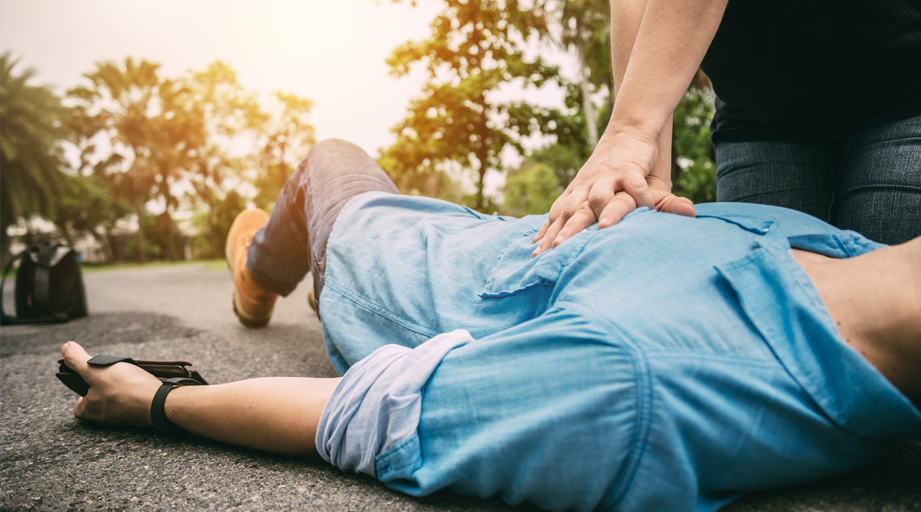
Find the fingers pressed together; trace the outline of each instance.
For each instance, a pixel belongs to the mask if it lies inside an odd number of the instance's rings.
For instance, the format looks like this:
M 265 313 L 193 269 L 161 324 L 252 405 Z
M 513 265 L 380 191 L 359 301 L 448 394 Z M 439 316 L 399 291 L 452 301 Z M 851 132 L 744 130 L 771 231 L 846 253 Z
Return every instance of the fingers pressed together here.
M 531 254 L 535 257 L 548 250 L 555 248 L 568 239 L 596 223 L 599 229 L 606 228 L 618 223 L 628 214 L 641 205 L 661 212 L 677 214 L 691 217 L 695 215 L 693 204 L 690 200 L 647 185 L 645 180 L 639 180 L 643 183 L 625 181 L 618 183 L 608 179 L 602 179 L 595 182 L 588 193 L 581 189 L 568 190 L 558 199 L 545 222 L 531 241 L 539 244 Z M 624 185 L 622 190 L 616 189 L 619 184 Z

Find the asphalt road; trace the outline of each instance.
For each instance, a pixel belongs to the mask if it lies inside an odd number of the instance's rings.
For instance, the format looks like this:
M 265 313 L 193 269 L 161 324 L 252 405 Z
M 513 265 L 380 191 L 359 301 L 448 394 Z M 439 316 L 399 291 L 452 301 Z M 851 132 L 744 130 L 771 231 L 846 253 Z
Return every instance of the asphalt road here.
M 96 272 L 85 275 L 91 316 L 65 325 L 4 327 L 0 335 L 0 510 L 155 510 L 192 509 L 354 511 L 462 511 L 535 510 L 528 506 L 513 508 L 496 499 L 489 501 L 443 492 L 422 499 L 412 498 L 390 490 L 370 478 L 344 473 L 319 460 L 271 455 L 229 446 L 200 438 L 174 439 L 146 428 L 107 429 L 78 421 L 71 415 L 76 396 L 54 378 L 61 343 L 72 339 L 85 345 L 91 354 L 104 353 L 146 359 L 183 359 L 192 361 L 211 384 L 262 376 L 336 376 L 326 358 L 320 325 L 306 304 L 306 285 L 278 303 L 272 323 L 267 329 L 249 330 L 238 324 L 231 310 L 231 284 L 229 274 L 191 265 Z M 751 494 L 723 509 L 727 512 L 770 511 L 921 511 L 921 443 L 905 441 L 884 457 L 858 471 L 839 478 L 799 487 Z

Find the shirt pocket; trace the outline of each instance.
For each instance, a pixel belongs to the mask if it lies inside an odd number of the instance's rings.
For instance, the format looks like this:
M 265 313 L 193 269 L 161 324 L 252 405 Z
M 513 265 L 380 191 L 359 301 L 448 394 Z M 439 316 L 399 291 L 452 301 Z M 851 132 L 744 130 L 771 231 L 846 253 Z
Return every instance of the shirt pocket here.
M 736 261 L 716 266 L 716 270 L 732 289 L 742 311 L 770 347 L 774 355 L 829 419 L 846 431 L 861 437 L 909 437 L 917 434 L 921 419 L 909 401 L 838 334 L 834 321 L 825 308 L 821 298 L 806 272 L 791 257 L 758 243 L 748 255 Z
M 486 299 L 507 297 L 536 286 L 554 286 L 564 270 L 581 252 L 598 231 L 595 225 L 574 236 L 556 248 L 545 252 L 535 258 L 531 256 L 537 245 L 532 239 L 539 229 L 539 225 L 527 230 L 512 241 L 508 247 L 501 253 L 497 263 L 490 273 L 479 297 Z

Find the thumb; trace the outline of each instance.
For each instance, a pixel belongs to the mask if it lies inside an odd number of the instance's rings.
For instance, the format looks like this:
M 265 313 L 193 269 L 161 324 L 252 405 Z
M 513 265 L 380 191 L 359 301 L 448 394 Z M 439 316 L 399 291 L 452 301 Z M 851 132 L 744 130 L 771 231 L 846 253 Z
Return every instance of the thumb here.
M 73 341 L 69 341 L 62 346 L 61 351 L 65 364 L 80 375 L 85 380 L 90 372 L 87 361 L 92 358 L 84 349 L 81 345 Z
M 655 208 L 657 211 L 691 217 L 695 217 L 696 213 L 692 201 L 686 198 L 676 196 L 670 192 L 657 198 Z

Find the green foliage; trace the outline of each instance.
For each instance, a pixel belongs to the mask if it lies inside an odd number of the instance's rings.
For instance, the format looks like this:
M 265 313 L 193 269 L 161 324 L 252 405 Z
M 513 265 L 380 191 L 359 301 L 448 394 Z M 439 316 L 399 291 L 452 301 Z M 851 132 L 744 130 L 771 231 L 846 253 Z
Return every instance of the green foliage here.
M 127 167 L 113 182 L 113 190 L 116 195 L 133 203 L 139 220 L 144 216 L 145 202 L 157 196 L 164 201 L 167 214 L 178 205 L 178 198 L 172 193 L 173 187 L 196 158 L 207 140 L 203 113 L 195 102 L 189 101 L 190 89 L 179 82 L 161 78 L 158 73 L 159 64 L 127 58 L 123 67 L 113 62 L 99 62 L 93 71 L 84 75 L 90 83 L 73 88 L 68 94 L 78 105 L 78 112 L 87 118 L 78 124 L 96 128 L 108 137 L 117 161 L 126 163 Z M 143 263 L 146 254 L 145 243 L 146 235 L 143 229 L 138 231 L 138 253 Z M 170 230 L 172 221 L 162 221 L 157 226 Z M 173 245 L 168 245 L 168 258 L 175 259 L 175 253 Z M 159 235 L 171 242 L 170 232 L 163 232 Z
M 258 138 L 258 151 L 255 155 L 256 167 L 262 171 L 255 178 L 254 183 L 257 193 L 254 201 L 257 206 L 269 210 L 274 203 L 275 199 L 299 161 L 305 157 L 309 148 L 315 144 L 315 130 L 309 123 L 308 117 L 313 105 L 312 101 L 288 93 L 275 92 L 273 96 L 275 117 L 265 114 L 260 123 L 255 127 Z
M 48 88 L 29 84 L 35 73 L 31 68 L 18 74 L 14 69 L 18 62 L 7 52 L 0 55 L 0 169 L 0 234 L 3 238 L 4 262 L 8 256 L 9 240 L 6 229 L 22 217 L 53 214 L 61 195 L 62 168 L 64 164 L 61 142 L 68 135 L 62 120 L 67 117 L 67 110 L 62 106 L 59 98 Z
M 170 251 L 182 246 L 184 238 L 181 232 L 166 212 L 155 215 L 145 210 L 140 223 L 141 229 L 145 233 L 144 258 L 140 258 L 138 240 L 133 240 L 125 246 L 125 256 L 130 260 L 146 261 L 151 260 L 163 260 L 176 261 L 175 257 L 170 256 Z
M 213 196 L 206 210 L 198 213 L 194 220 L 198 235 L 193 243 L 193 254 L 195 258 L 224 258 L 225 241 L 231 226 L 236 216 L 246 208 L 246 200 L 235 190 L 231 190 L 222 196 Z
M 186 104 L 185 109 L 200 116 L 204 132 L 202 143 L 190 152 L 186 167 L 180 170 L 181 178 L 192 186 L 194 192 L 185 196 L 194 205 L 207 204 L 214 193 L 223 189 L 227 181 L 239 176 L 248 165 L 246 157 L 229 155 L 226 146 L 240 138 L 249 136 L 270 118 L 262 111 L 254 93 L 246 90 L 237 80 L 236 72 L 227 64 L 216 60 L 203 71 L 191 72 L 179 79 L 186 94 L 182 97 Z
M 234 188 L 247 181 L 254 183 L 260 192 L 254 201 L 268 208 L 296 164 L 314 142 L 314 132 L 306 118 L 313 104 L 308 100 L 280 92 L 274 94 L 275 106 L 268 112 L 263 110 L 254 94 L 241 86 L 233 69 L 225 63 L 215 62 L 203 71 L 194 71 L 176 79 L 160 77 L 158 64 L 127 58 L 123 65 L 110 62 L 98 63 L 93 71 L 84 75 L 89 82 L 68 92 L 76 105 L 72 122 L 75 143 L 80 153 L 79 176 L 86 170 L 109 185 L 113 198 L 132 204 L 137 219 L 148 219 L 147 201 L 158 198 L 166 211 L 153 222 L 144 221 L 145 228 L 138 231 L 134 254 L 143 259 L 149 254 L 174 259 L 178 256 L 178 235 L 171 215 L 181 204 L 203 208 L 205 219 L 215 215 L 222 220 L 228 205 L 247 202 Z M 201 253 L 221 254 L 224 240 L 217 240 L 214 230 L 223 224 L 213 217 L 207 231 L 200 239 L 216 245 Z M 243 144 L 253 149 L 249 154 L 231 155 L 226 148 Z M 108 140 L 109 153 L 102 154 L 97 143 L 100 137 Z M 109 232 L 114 222 L 110 214 L 104 225 Z M 189 186 L 193 191 L 180 196 L 176 191 Z M 159 245 L 157 249 L 144 247 L 148 239 Z
M 485 212 L 491 208 L 483 192 L 485 174 L 490 170 L 502 171 L 501 153 L 507 146 L 523 153 L 520 139 L 538 131 L 557 114 L 553 111 L 518 102 L 503 102 L 495 99 L 493 93 L 503 84 L 509 82 L 538 86 L 558 76 L 557 68 L 547 65 L 540 57 L 528 58 L 523 49 L 525 40 L 546 33 L 546 14 L 539 4 L 526 4 L 513 0 L 447 0 L 444 11 L 431 23 L 431 36 L 424 41 L 409 42 L 398 48 L 388 60 L 392 74 L 399 76 L 406 75 L 414 64 L 421 63 L 428 69 L 429 78 L 420 97 L 411 102 L 408 117 L 393 128 L 399 140 L 381 154 L 381 164 L 399 182 L 424 183 L 432 172 L 450 172 L 454 166 L 474 171 L 476 179 L 476 191 L 472 206 Z M 401 176 L 419 174 L 419 179 Z
M 586 68 L 588 81 L 595 87 L 609 88 L 613 81 L 610 53 L 610 4 L 608 0 L 563 0 L 556 3 L 560 13 L 559 24 L 562 30 L 562 44 L 566 46 L 575 46 L 580 57 L 580 63 Z
M 409 42 L 397 49 L 388 61 L 395 76 L 406 74 L 415 63 L 424 63 L 430 75 L 421 97 L 413 101 L 406 119 L 393 128 L 398 137 L 396 143 L 382 152 L 380 163 L 403 192 L 457 200 L 457 194 L 445 194 L 444 185 L 458 168 L 476 171 L 477 195 L 461 197 L 459 202 L 488 213 L 493 210 L 492 199 L 482 196 L 483 180 L 486 170 L 502 170 L 500 155 L 507 146 L 522 154 L 521 138 L 537 133 L 554 136 L 557 141 L 530 153 L 519 169 L 510 172 L 504 189 L 505 201 L 502 211 L 510 214 L 545 213 L 591 154 L 598 133 L 605 129 L 613 107 L 610 53 L 609 0 L 572 0 L 524 3 L 495 0 L 447 0 L 444 11 L 433 21 L 431 38 L 420 42 Z M 713 111 L 713 96 L 705 76 L 699 76 L 675 111 L 673 162 L 673 192 L 699 202 L 715 200 L 715 168 L 708 127 Z M 506 83 L 539 86 L 551 80 L 564 88 L 565 110 L 543 109 L 523 102 L 491 102 L 491 93 Z M 529 59 L 523 49 L 528 38 L 549 40 L 564 49 L 575 50 L 581 74 L 575 83 L 560 76 L 558 69 L 537 58 Z M 607 100 L 599 109 L 591 102 L 591 94 L 607 88 Z M 548 169 L 553 171 L 557 183 L 551 187 Z
M 709 125 L 714 113 L 714 96 L 711 90 L 698 88 L 691 86 L 674 111 L 673 138 L 672 192 L 677 195 L 689 198 L 696 204 L 716 201 L 716 176 L 715 155 L 709 129 Z
M 129 241 L 124 248 L 124 256 L 130 260 L 135 260 L 143 263 L 149 260 L 159 260 L 163 251 L 160 245 L 151 239 L 155 234 L 156 217 L 146 210 L 142 210 L 142 215 L 139 220 L 139 229 L 145 236 L 144 238 L 145 242 L 142 246 L 137 239 Z M 143 250 L 143 255 L 140 254 Z
M 97 227 L 103 225 L 114 227 L 115 222 L 132 211 L 130 204 L 116 198 L 111 194 L 111 184 L 107 176 L 101 175 L 79 176 L 64 175 L 63 179 L 62 198 L 54 214 L 49 217 L 60 230 L 70 245 L 77 238 L 88 233 L 95 233 Z
M 548 212 L 556 198 L 563 192 L 556 170 L 551 166 L 529 158 L 522 166 L 508 174 L 504 188 L 505 201 L 501 210 L 504 215 L 519 217 L 531 214 L 540 214 Z
M 598 115 L 591 96 L 599 88 L 606 89 L 610 98 L 613 79 L 609 49 L 610 45 L 610 8 L 607 0 L 562 0 L 555 3 L 560 15 L 561 40 L 559 45 L 566 49 L 575 49 L 579 74 L 576 84 L 570 84 L 567 88 L 567 104 L 571 106 L 578 103 L 585 129 L 586 141 L 591 149 L 596 145 L 604 128 L 599 128 L 595 122 Z

